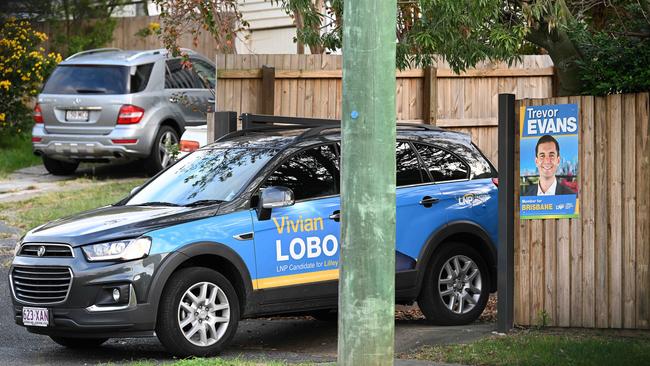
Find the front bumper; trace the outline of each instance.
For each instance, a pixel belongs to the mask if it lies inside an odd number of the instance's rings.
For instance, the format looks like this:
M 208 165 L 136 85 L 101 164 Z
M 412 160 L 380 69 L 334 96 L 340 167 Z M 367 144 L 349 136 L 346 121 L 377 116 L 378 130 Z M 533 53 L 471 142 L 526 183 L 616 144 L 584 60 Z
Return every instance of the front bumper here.
M 144 158 L 150 155 L 153 138 L 144 130 L 127 126 L 119 126 L 113 129 L 109 135 L 54 134 L 48 133 L 42 125 L 34 125 L 31 136 L 42 139 L 38 142 L 32 142 L 32 149 L 35 154 L 42 155 L 61 160 L 90 160 L 103 159 L 107 160 L 122 159 L 133 159 Z M 116 143 L 112 140 L 132 140 L 137 139 L 137 143 Z
M 86 261 L 80 248 L 74 248 L 74 258 L 45 258 L 17 256 L 10 269 L 10 286 L 12 293 L 15 323 L 23 327 L 22 310 L 24 306 L 47 308 L 49 312 L 49 325 L 45 327 L 27 326 L 27 330 L 34 333 L 65 337 L 118 337 L 149 336 L 153 335 L 156 319 L 155 306 L 149 302 L 150 292 L 154 272 L 165 258 L 167 254 L 156 254 L 143 259 L 126 262 L 97 262 L 93 263 Z M 16 298 L 14 269 L 36 268 L 37 267 L 68 267 L 72 273 L 71 285 L 65 300 L 58 303 L 42 304 L 30 302 Z M 105 290 L 119 286 L 129 289 L 128 303 L 113 305 L 105 304 Z

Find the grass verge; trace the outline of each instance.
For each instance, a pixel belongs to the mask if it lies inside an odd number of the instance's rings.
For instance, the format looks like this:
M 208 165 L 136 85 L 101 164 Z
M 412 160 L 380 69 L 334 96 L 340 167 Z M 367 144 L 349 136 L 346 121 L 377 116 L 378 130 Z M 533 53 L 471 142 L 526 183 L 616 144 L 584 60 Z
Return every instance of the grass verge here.
M 15 170 L 39 164 L 41 163 L 41 159 L 32 153 L 31 140 L 31 136 L 26 134 L 15 136 L 6 136 L 0 137 L 0 178 L 3 178 Z
M 98 182 L 94 182 L 86 187 L 55 192 L 49 192 L 27 200 L 0 204 L 0 219 L 15 227 L 23 229 L 29 229 L 50 221 L 76 213 L 114 203 L 127 195 L 132 188 L 142 183 L 144 179 L 135 179 L 133 180 Z M 67 181 L 66 185 L 73 184 Z
M 409 358 L 439 362 L 456 363 L 468 365 L 496 365 L 500 366 L 515 365 L 551 365 L 556 366 L 571 365 L 584 366 L 615 365 L 650 365 L 650 332 L 633 332 L 623 333 L 612 331 L 592 331 L 572 330 L 570 331 L 521 331 L 505 336 L 496 336 L 488 338 L 469 344 L 429 347 L 424 347 L 415 354 L 408 355 Z

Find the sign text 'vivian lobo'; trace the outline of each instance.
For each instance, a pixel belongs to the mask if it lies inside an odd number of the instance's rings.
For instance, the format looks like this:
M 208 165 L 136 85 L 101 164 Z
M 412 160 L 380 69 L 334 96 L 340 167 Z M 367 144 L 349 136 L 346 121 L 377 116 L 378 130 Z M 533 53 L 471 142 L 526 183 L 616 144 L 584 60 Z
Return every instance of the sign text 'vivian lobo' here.
M 579 211 L 578 174 L 579 170 L 578 151 L 579 119 L 578 106 L 574 104 L 561 104 L 557 105 L 531 106 L 522 106 L 520 113 L 520 219 L 572 218 L 578 217 Z

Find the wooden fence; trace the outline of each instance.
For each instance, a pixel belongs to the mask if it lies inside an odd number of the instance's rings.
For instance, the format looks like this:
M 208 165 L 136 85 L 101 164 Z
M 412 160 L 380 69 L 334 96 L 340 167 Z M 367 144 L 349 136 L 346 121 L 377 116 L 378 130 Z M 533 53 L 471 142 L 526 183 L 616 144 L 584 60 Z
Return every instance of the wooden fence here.
M 485 63 L 459 75 L 453 73 L 445 62 L 439 62 L 433 70 L 414 69 L 397 72 L 396 90 L 397 104 L 397 118 L 402 121 L 435 123 L 440 126 L 469 133 L 490 159 L 497 164 L 497 99 L 499 93 L 513 93 L 519 98 L 540 98 L 553 96 L 553 64 L 548 56 L 524 56 L 522 61 L 511 66 L 502 63 L 494 64 Z M 218 69 L 217 110 L 231 110 L 239 112 L 272 113 L 279 115 L 327 118 L 340 118 L 342 95 L 342 57 L 338 55 L 218 55 L 216 61 Z M 272 77 L 263 78 L 262 66 L 275 67 Z
M 130 17 L 114 18 L 117 22 L 116 26 L 113 32 L 113 40 L 103 47 L 113 47 L 128 50 L 142 50 L 163 48 L 163 44 L 156 35 L 145 37 L 135 35 L 140 29 L 147 28 L 151 22 L 159 22 L 159 16 L 139 16 L 137 17 Z M 178 43 L 180 47 L 186 48 L 190 48 L 213 60 L 217 53 L 216 43 L 208 32 L 202 32 L 198 39 L 198 43 L 194 46 L 191 35 L 184 35 L 180 37 Z M 47 34 L 50 39 L 54 36 L 52 28 L 48 23 L 39 22 L 33 24 L 34 28 Z M 46 42 L 45 47 L 49 50 L 49 43 Z
M 542 323 L 543 314 L 547 315 L 549 325 L 567 327 L 626 328 L 650 328 L 650 217 L 650 158 L 649 93 L 599 97 L 578 97 L 526 100 L 518 101 L 517 114 L 521 105 L 576 103 L 579 107 L 580 120 L 579 165 L 580 219 L 521 220 L 515 230 L 515 323 L 522 325 L 534 325 Z M 519 207 L 515 208 L 517 221 Z M 520 150 L 516 145 L 515 154 Z

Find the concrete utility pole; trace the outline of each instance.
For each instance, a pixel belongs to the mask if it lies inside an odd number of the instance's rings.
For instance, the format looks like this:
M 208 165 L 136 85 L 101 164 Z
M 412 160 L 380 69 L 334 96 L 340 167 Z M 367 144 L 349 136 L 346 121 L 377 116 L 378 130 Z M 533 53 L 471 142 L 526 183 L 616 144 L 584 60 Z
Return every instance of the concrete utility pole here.
M 342 237 L 339 296 L 338 365 L 392 365 L 394 356 L 395 230 L 396 211 L 395 200 L 395 157 L 396 113 L 395 98 L 396 0 L 356 0 L 345 2 L 343 25 L 343 87 L 341 201 L 342 223 Z

